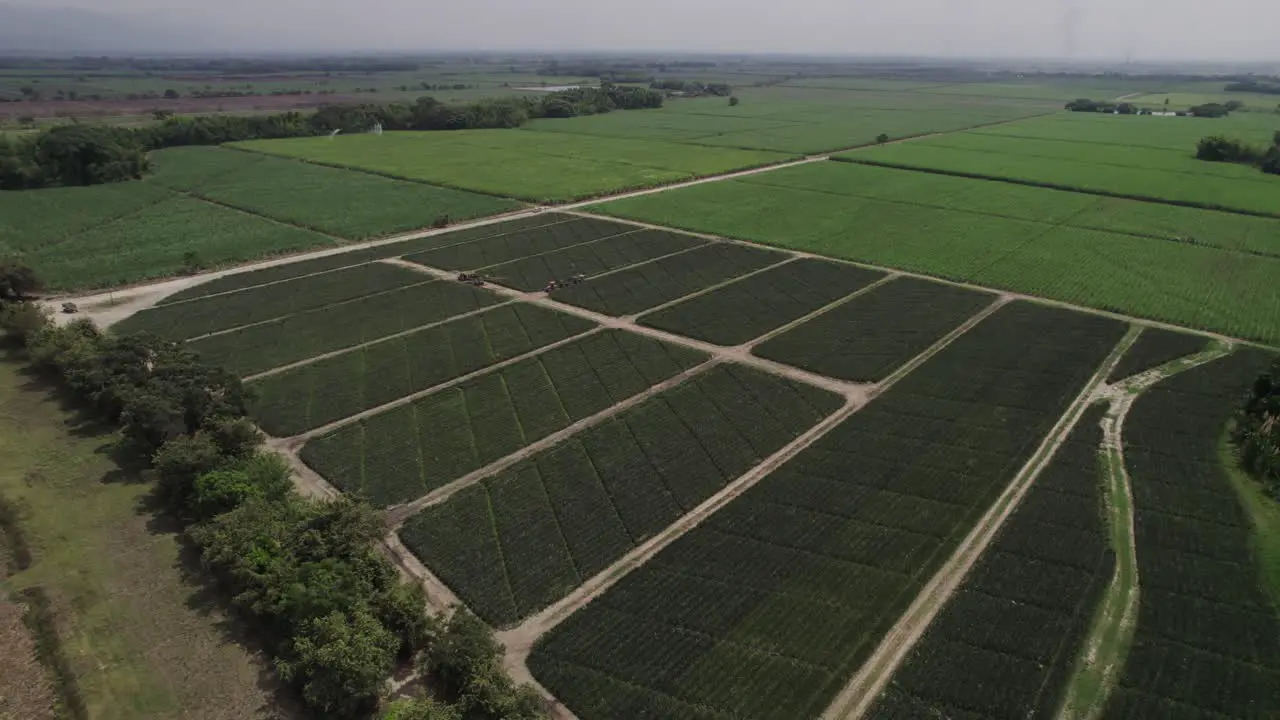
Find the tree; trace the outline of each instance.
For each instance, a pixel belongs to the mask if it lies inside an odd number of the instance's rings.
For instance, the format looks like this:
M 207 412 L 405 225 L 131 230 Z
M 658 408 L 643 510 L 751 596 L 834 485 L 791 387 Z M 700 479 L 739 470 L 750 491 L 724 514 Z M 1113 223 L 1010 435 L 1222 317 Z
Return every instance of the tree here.
M 7 300 L 22 300 L 45 289 L 43 283 L 32 268 L 16 260 L 0 260 L 0 301 Z
M 280 456 L 270 453 L 256 453 L 221 468 L 202 474 L 196 479 L 189 505 L 195 517 L 203 519 L 229 512 L 252 499 L 282 500 L 292 488 L 291 474 L 288 465 Z
M 225 462 L 225 458 L 211 436 L 205 432 L 177 438 L 167 442 L 156 451 L 152 463 L 158 479 L 157 490 L 168 506 L 176 510 L 189 507 L 197 480 L 202 476 L 214 471 Z
M 740 104 L 740 99 L 736 96 L 730 96 L 728 102 L 730 107 L 736 106 Z
M 25 344 L 27 339 L 50 324 L 48 312 L 35 303 L 25 302 L 8 302 L 0 305 L 0 328 L 7 336 Z
M 292 642 L 290 660 L 277 660 L 277 666 L 284 680 L 301 684 L 303 696 L 309 705 L 323 713 L 337 717 L 354 717 L 366 712 L 375 706 L 394 665 L 398 640 L 365 609 L 359 608 L 349 615 L 336 611 L 306 622 Z
M 890 139 L 890 135 L 882 133 L 876 137 L 876 142 L 882 145 L 887 143 Z
M 180 93 L 173 89 L 165 89 L 163 96 L 166 99 L 176 99 L 180 98 Z

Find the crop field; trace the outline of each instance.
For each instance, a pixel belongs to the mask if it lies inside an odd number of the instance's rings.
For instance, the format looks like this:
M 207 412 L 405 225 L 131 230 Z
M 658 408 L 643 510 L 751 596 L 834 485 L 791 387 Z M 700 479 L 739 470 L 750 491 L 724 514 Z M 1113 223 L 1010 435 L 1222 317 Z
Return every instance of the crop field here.
M 375 261 L 458 243 L 475 241 L 499 235 L 523 231 L 568 221 L 572 216 L 548 213 L 539 215 L 409 240 L 384 244 L 361 250 L 355 250 L 223 276 L 168 296 L 159 303 L 166 304 L 240 290 L 345 268 Z
M 762 185 L 749 178 L 708 184 L 603 204 L 596 209 L 611 215 L 898 268 L 1271 343 L 1280 343 L 1280 258 L 1184 242 L 940 208 L 846 195 L 843 189 L 859 182 L 858 170 L 843 180 L 838 172 L 844 163 L 822 163 L 768 173 Z M 1275 253 L 1275 235 L 1255 234 L 1253 242 L 1268 244 Z M 993 182 L 962 180 L 985 188 Z M 904 189 L 906 201 L 919 196 Z
M 377 505 L 392 505 L 418 497 L 614 405 L 705 361 L 700 353 L 622 331 L 606 330 L 551 350 L 313 439 L 303 448 L 302 459 L 328 480 L 348 492 L 363 492 Z
M 1208 340 L 1203 336 L 1171 331 L 1158 328 L 1145 328 L 1137 340 L 1125 353 L 1108 378 L 1108 382 L 1114 382 L 1140 373 L 1186 356 L 1196 354 L 1208 348 Z
M 160 306 L 134 315 L 118 324 L 120 333 L 149 332 L 174 340 L 183 340 L 250 325 L 356 299 L 373 293 L 433 281 L 430 277 L 406 268 L 380 263 L 375 263 L 245 290 L 240 292 Z
M 20 191 L 0 191 L 0 252 L 29 264 L 52 290 L 85 289 L 119 285 L 178 274 L 187 266 L 187 252 L 196 252 L 200 262 L 210 265 L 232 264 L 266 256 L 336 245 L 332 238 L 183 196 L 146 183 Z
M 564 280 L 580 274 L 590 277 L 705 245 L 707 241 L 690 235 L 654 230 L 640 230 L 635 232 L 619 235 L 517 260 L 486 268 L 486 278 L 503 285 L 525 291 L 534 291 L 544 288 L 550 280 Z
M 492 293 L 467 285 L 450 282 L 431 281 L 369 295 L 348 302 L 319 308 L 192 341 L 188 346 L 210 364 L 224 367 L 243 376 L 248 376 L 442 321 L 500 303 L 501 299 Z
M 1088 410 L 990 545 L 893 678 L 869 716 L 877 718 L 965 717 L 970 718 L 1055 718 L 1065 686 L 1090 627 L 1091 618 L 1112 577 L 1114 563 L 1103 499 L 1099 450 L 1103 438 L 1100 423 L 1106 407 L 1100 404 Z
M 1272 128 L 1255 120 L 1184 118 L 1074 114 L 1093 116 L 1086 119 L 1038 118 L 1008 125 L 841 155 L 846 160 L 1037 184 L 1063 189 L 1262 214 L 1280 217 L 1276 179 L 1247 166 L 1195 160 L 1196 141 L 1208 134 L 1226 134 L 1256 141 L 1261 134 L 1269 141 Z
M 953 286 L 901 276 L 753 348 L 755 355 L 831 377 L 858 382 L 875 382 L 883 379 L 993 301 L 992 295 Z
M 552 252 L 576 245 L 634 232 L 639 228 L 633 225 L 592 218 L 575 218 L 565 222 L 529 229 L 516 233 L 499 235 L 406 255 L 406 260 L 424 265 L 451 270 L 475 270 L 542 253 Z
M 577 285 L 555 290 L 552 294 L 556 300 L 605 314 L 617 316 L 632 315 L 672 301 L 689 294 L 787 260 L 787 256 L 773 251 L 726 243 L 713 243 L 679 255 L 660 259 Z
M 1219 440 L 1246 387 L 1275 357 L 1259 351 L 1245 350 L 1163 381 L 1137 399 L 1124 427 L 1125 457 L 1134 491 L 1140 596 L 1138 626 L 1117 691 L 1110 696 L 1107 717 L 1266 717 L 1273 714 L 1275 698 L 1280 697 L 1280 625 L 1274 607 L 1263 589 L 1254 549 L 1253 528 L 1222 463 Z
M 789 159 L 790 155 L 764 151 L 701 147 L 652 140 L 582 136 L 524 130 L 463 130 L 448 132 L 400 132 L 372 135 L 256 141 L 233 144 L 242 148 L 490 194 L 536 201 L 566 201 L 776 163 Z
M 478 485 L 469 488 L 412 518 L 400 532 L 404 542 L 482 617 L 497 625 L 509 624 L 552 603 L 662 529 L 842 405 L 839 396 L 741 366 L 721 364 Z
M 894 139 L 963 129 L 1027 117 L 1055 109 L 1051 103 L 1030 103 L 1017 99 L 940 97 L 924 93 L 898 92 L 893 87 L 839 90 L 788 85 L 765 88 L 742 88 L 735 92 L 742 103 L 731 108 L 723 97 L 674 102 L 661 109 L 536 121 L 529 126 L 540 132 L 569 134 L 588 137 L 645 138 L 703 146 L 740 148 L 798 154 L 813 154 L 873 144 L 882 132 Z
M 582 718 L 743 716 L 783 720 L 815 716 L 836 693 L 918 591 L 1027 460 L 1125 332 L 1124 323 L 1026 303 L 1014 303 L 997 311 L 797 456 L 645 563 L 541 639 L 529 661 L 535 676 Z
M 754 339 L 817 310 L 885 277 L 883 273 L 844 264 L 809 258 L 801 258 L 751 276 L 640 318 L 641 324 L 724 346 L 736 346 Z
M 592 322 L 528 304 L 506 304 L 471 316 L 393 338 L 267 376 L 252 385 L 258 395 L 253 416 L 266 433 L 286 438 L 345 418 L 592 329 Z
M 187 147 L 162 150 L 152 156 L 157 171 L 149 181 L 238 209 L 348 239 L 363 239 L 428 227 L 439 222 L 455 222 L 519 209 L 518 203 L 489 196 L 358 172 L 216 147 Z

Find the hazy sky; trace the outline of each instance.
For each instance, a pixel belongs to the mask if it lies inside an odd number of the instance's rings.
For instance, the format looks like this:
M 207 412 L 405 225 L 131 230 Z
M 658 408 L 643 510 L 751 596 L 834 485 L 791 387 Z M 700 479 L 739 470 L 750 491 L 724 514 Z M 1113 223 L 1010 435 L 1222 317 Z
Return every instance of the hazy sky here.
M 12 4 L 39 6 L 65 5 L 107 12 L 139 12 L 184 25 L 193 21 L 235 29 L 246 44 L 275 46 L 279 50 L 316 49 L 454 50 L 467 49 L 599 50 L 673 50 L 719 52 L 782 52 L 1032 57 L 1171 59 L 1278 59 L 1280 51 L 1274 32 L 1280 25 L 1280 3 L 1275 0 L 899 0 L 455 0 L 101 0 L 7 0 Z

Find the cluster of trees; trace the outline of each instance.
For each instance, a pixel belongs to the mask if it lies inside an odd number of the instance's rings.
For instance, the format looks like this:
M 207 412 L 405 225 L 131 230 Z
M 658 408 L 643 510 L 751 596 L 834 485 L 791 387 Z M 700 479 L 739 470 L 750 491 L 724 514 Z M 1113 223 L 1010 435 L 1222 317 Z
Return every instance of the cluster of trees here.
M 309 116 L 296 112 L 257 116 L 208 116 L 168 117 L 150 126 L 134 128 L 74 124 L 51 127 L 37 134 L 12 138 L 0 135 L 0 189 L 24 189 L 57 186 L 92 185 L 140 178 L 149 168 L 146 152 L 161 148 L 191 145 L 214 145 L 233 141 L 323 135 L 338 130 L 363 132 L 377 123 L 387 130 L 444 130 L 518 127 L 535 117 L 568 117 L 609 112 L 613 110 L 662 107 L 664 94 L 653 89 L 607 85 L 597 88 L 575 88 L 536 98 L 499 98 L 458 105 L 449 105 L 427 96 L 412 104 L 325 105 Z
M 388 677 L 398 664 L 414 660 L 429 674 L 443 701 L 406 701 L 387 708 L 385 717 L 403 719 L 533 720 L 543 716 L 541 700 L 529 686 L 516 687 L 501 668 L 501 649 L 486 625 L 462 610 L 445 619 L 426 615 L 421 587 L 403 582 L 394 566 L 378 549 L 386 528 L 369 505 L 357 500 L 310 501 L 295 492 L 288 463 L 262 447 L 263 437 L 245 415 L 250 393 L 234 374 L 205 365 L 182 345 L 145 334 L 122 336 L 101 333 L 88 319 L 57 327 L 9 281 L 0 312 L 0 324 L 8 335 L 21 339 L 34 366 L 56 378 L 98 416 L 122 429 L 121 453 L 148 465 L 157 497 L 168 511 L 186 522 L 188 535 L 200 551 L 203 562 L 228 590 L 235 608 L 261 630 L 280 676 L 298 689 L 305 703 L 321 718 L 361 718 L 378 712 Z
M 1242 460 L 1247 468 L 1265 482 L 1272 497 L 1280 500 L 1280 360 L 1267 372 L 1257 379 L 1236 421 L 1235 435 L 1242 451 Z
M 714 96 L 727 97 L 732 95 L 732 87 L 726 83 L 706 83 L 695 81 L 687 81 L 675 79 L 655 80 L 650 85 L 651 89 L 675 92 L 680 92 L 688 96 Z
M 1255 80 L 1245 80 L 1227 84 L 1223 90 L 1230 92 L 1244 92 L 1280 95 L 1280 82 L 1270 82 Z
M 1270 174 L 1280 174 L 1280 130 L 1273 136 L 1273 143 L 1269 148 L 1263 149 L 1239 140 L 1235 140 L 1222 136 L 1213 136 L 1202 138 L 1198 143 L 1196 155 L 1197 159 L 1213 162 L 1228 162 L 1253 165 Z
M 1097 101 L 1084 98 L 1080 98 L 1067 103 L 1065 107 L 1068 111 L 1079 112 L 1092 112 L 1113 114 L 1132 115 L 1150 114 L 1149 110 L 1141 109 L 1134 105 L 1126 102 Z M 1244 108 L 1244 103 L 1233 100 L 1223 104 L 1211 103 L 1194 106 L 1185 111 L 1177 111 L 1176 114 L 1180 116 L 1209 117 L 1225 117 L 1231 112 Z

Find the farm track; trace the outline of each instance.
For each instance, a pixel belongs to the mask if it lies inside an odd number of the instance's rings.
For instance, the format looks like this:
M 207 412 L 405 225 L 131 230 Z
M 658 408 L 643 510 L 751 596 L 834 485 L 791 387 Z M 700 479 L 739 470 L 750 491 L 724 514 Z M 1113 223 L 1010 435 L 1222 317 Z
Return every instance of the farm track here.
M 1140 395 L 1162 380 L 1230 354 L 1231 346 L 1219 345 L 1202 352 L 1178 359 L 1098 389 L 1094 399 L 1111 404 L 1102 422 L 1104 434 L 1099 452 L 1105 456 L 1107 506 L 1116 561 L 1112 580 L 1095 614 L 1088 634 L 1082 646 L 1057 715 L 1060 720 L 1095 720 L 1101 717 L 1107 700 L 1119 679 L 1137 624 L 1140 590 L 1132 483 L 1127 471 L 1124 452 L 1123 429 L 1129 412 Z
M 1141 328 L 1131 326 L 1129 332 L 1116 345 L 1047 435 L 1035 452 L 948 559 L 936 572 L 858 671 L 822 714 L 823 720 L 854 720 L 866 714 L 937 615 L 949 600 L 1026 494 L 1037 477 L 1048 465 L 1088 406 L 1095 401 L 1097 390 L 1138 336 Z

